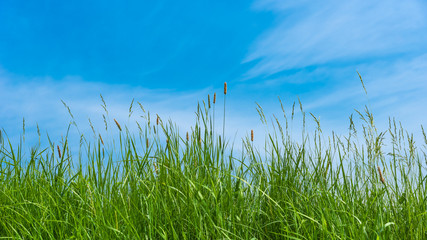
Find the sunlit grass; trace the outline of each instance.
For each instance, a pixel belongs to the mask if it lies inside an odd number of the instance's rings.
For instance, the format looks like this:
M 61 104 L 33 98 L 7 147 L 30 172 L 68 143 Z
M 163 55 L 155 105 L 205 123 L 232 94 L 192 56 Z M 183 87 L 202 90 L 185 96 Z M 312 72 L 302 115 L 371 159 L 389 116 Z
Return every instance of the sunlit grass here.
M 317 128 L 311 132 L 306 130 L 305 113 L 300 103 L 300 109 L 303 116 L 302 140 L 292 139 L 286 114 L 284 120 L 272 118 L 264 149 L 256 149 L 253 143 L 254 133 L 242 140 L 243 150 L 237 157 L 224 137 L 214 132 L 215 100 L 211 106 L 209 97 L 208 103 L 197 107 L 197 120 L 191 131 L 181 136 L 172 121 L 164 122 L 158 115 L 155 122 L 150 122 L 150 114 L 141 107 L 145 120 L 138 123 L 138 132 L 130 132 L 127 127 L 114 119 L 114 126 L 104 117 L 107 130 L 118 133 L 109 139 L 96 132 L 91 124 L 95 141 L 89 141 L 83 135 L 78 155 L 73 155 L 66 136 L 56 145 L 49 140 L 49 146 L 34 145 L 28 153 L 21 145 L 13 146 L 3 131 L 0 138 L 0 238 L 29 239 L 277 239 L 427 239 L 427 222 L 426 148 L 427 140 L 423 130 L 425 143 L 416 148 L 413 137 L 391 119 L 388 130 L 380 133 L 375 127 L 372 113 L 367 109 L 356 113 L 363 123 L 358 129 L 351 116 L 348 135 L 324 135 L 317 118 L 311 114 Z M 258 111 L 264 124 L 268 122 L 260 106 Z M 102 98 L 104 110 L 108 116 L 107 106 Z M 293 106 L 291 120 L 295 119 Z M 384 151 L 386 143 L 390 151 Z

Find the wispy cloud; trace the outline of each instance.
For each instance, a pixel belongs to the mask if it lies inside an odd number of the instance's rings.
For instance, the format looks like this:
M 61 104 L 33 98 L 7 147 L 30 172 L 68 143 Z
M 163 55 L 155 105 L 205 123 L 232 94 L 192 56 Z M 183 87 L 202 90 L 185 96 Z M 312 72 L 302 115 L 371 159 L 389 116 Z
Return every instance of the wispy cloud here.
M 427 54 L 425 54 L 411 59 L 391 61 L 379 61 L 374 63 L 362 64 L 357 66 L 362 74 L 368 95 L 366 96 L 356 74 L 354 74 L 353 81 L 344 82 L 341 87 L 329 93 L 325 93 L 311 98 L 309 102 L 304 106 L 308 111 L 312 111 L 321 115 L 328 129 L 345 128 L 346 120 L 351 113 L 355 113 L 353 109 L 363 110 L 364 106 L 368 106 L 374 115 L 378 129 L 383 130 L 388 129 L 388 117 L 396 117 L 396 120 L 401 121 L 408 132 L 416 132 L 419 140 L 421 139 L 420 124 L 426 125 L 427 121 L 427 114 L 420 109 L 427 104 L 427 97 L 425 93 L 427 92 Z
M 217 134 L 222 134 L 222 106 L 223 102 L 222 89 L 208 88 L 196 91 L 178 92 L 171 89 L 146 89 L 142 87 L 135 86 L 84 81 L 79 76 L 69 76 L 62 79 L 54 79 L 50 77 L 38 77 L 32 78 L 15 75 L 4 70 L 0 70 L 0 77 L 0 107 L 0 129 L 4 128 L 13 144 L 18 143 L 22 130 L 22 119 L 25 118 L 26 132 L 26 141 L 29 143 L 37 141 L 36 123 L 40 128 L 43 138 L 47 132 L 52 140 L 58 142 L 66 134 L 68 125 L 71 120 L 66 108 L 61 104 L 61 99 L 69 106 L 81 133 L 90 138 L 93 134 L 88 119 L 90 118 L 97 133 L 106 134 L 102 115 L 106 113 L 101 106 L 100 94 L 102 94 L 106 102 L 109 115 L 109 136 L 119 133 L 114 125 L 113 118 L 117 119 L 123 126 L 125 125 L 134 133 L 139 132 L 135 120 L 144 125 L 147 121 L 140 117 L 143 113 L 136 101 L 140 101 L 146 111 L 150 111 L 152 124 L 157 113 L 165 121 L 172 120 L 178 127 L 181 133 L 191 130 L 196 121 L 196 112 L 198 102 L 206 101 L 209 94 L 218 93 L 215 118 Z M 240 139 L 245 137 L 253 128 L 258 136 L 257 141 L 261 142 L 260 134 L 264 130 L 256 114 L 242 114 L 237 105 L 233 103 L 233 97 L 228 96 L 226 116 L 226 137 L 231 141 L 236 140 L 235 150 L 241 148 Z M 70 134 L 72 141 L 79 141 L 79 134 L 73 126 Z M 129 119 L 129 108 L 133 97 L 135 101 L 133 106 L 134 112 Z
M 427 3 L 417 0 L 400 1 L 396 0 L 388 1 L 341 1 L 333 0 L 318 2 L 301 1 L 290 3 L 286 1 L 268 0 L 260 0 L 254 3 L 254 9 L 274 11 L 277 16 L 277 24 L 260 36 L 243 62 L 257 61 L 254 67 L 248 71 L 247 78 L 273 74 L 284 70 L 322 64 L 333 63 L 337 61 L 348 62 L 418 51 L 423 47 L 427 39 Z
M 254 64 L 244 75 L 245 80 L 252 79 L 260 89 L 270 89 L 274 87 L 278 91 L 300 96 L 304 105 L 304 109 L 319 116 L 324 127 L 329 130 L 345 130 L 348 126 L 348 117 L 356 109 L 363 110 L 364 105 L 368 105 L 377 117 L 376 122 L 380 128 L 386 128 L 389 115 L 402 121 L 409 131 L 419 131 L 419 125 L 427 122 L 427 114 L 421 113 L 419 107 L 427 104 L 427 98 L 425 94 L 427 90 L 427 44 L 427 2 L 418 0 L 400 1 L 345 1 L 331 0 L 319 2 L 301 1 L 257 0 L 253 5 L 254 11 L 268 11 L 274 13 L 276 21 L 273 26 L 258 37 L 249 50 L 243 62 Z M 356 71 L 361 73 L 368 92 L 366 97 Z
M 136 86 L 103 83 L 97 82 L 87 82 L 77 76 L 69 76 L 62 79 L 53 79 L 49 77 L 26 78 L 21 76 L 15 76 L 2 70 L 0 77 L 0 101 L 7 104 L 0 105 L 0 113 L 2 117 L 2 123 L 8 125 L 15 125 L 17 119 L 26 118 L 28 123 L 54 123 L 55 127 L 67 125 L 69 118 L 67 111 L 61 102 L 61 99 L 69 105 L 76 118 L 86 120 L 90 117 L 101 117 L 102 111 L 100 94 L 102 94 L 107 103 L 107 108 L 111 116 L 118 119 L 127 118 L 128 112 L 131 101 L 135 98 L 134 109 L 139 108 L 135 101 L 139 101 L 148 109 L 152 109 L 156 111 L 155 113 L 173 116 L 175 114 L 179 115 L 182 111 L 186 112 L 193 108 L 197 103 L 197 99 L 208 93 L 209 89 L 205 89 L 195 92 L 187 92 L 177 93 L 167 89 L 151 90 Z
M 420 101 L 427 100 L 427 98 L 424 93 L 427 89 L 427 54 L 410 59 L 391 61 L 380 61 L 373 63 L 365 64 L 361 64 L 357 66 L 362 74 L 363 79 L 369 95 L 365 98 L 358 76 L 354 73 L 353 80 L 343 84 L 341 88 L 327 94 L 317 97 L 316 101 L 306 106 L 309 110 L 324 106 L 329 106 L 340 103 L 350 101 L 355 98 L 359 98 L 357 102 L 367 102 L 369 100 L 373 101 L 373 106 L 379 106 L 384 107 L 384 102 L 389 102 L 393 99 L 400 105 L 414 104 Z

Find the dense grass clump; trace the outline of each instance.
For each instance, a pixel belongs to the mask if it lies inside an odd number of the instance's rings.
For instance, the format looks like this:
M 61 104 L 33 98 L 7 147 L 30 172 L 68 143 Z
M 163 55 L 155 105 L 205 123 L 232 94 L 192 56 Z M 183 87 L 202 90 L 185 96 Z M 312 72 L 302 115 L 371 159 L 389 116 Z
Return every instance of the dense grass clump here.
M 95 141 L 89 141 L 83 136 L 78 154 L 73 155 L 66 136 L 59 145 L 51 143 L 46 148 L 37 145 L 26 151 L 22 145 L 12 146 L 3 131 L 0 149 L 0 237 L 19 239 L 264 239 L 427 239 L 427 198 L 425 145 L 417 150 L 412 136 L 407 133 L 391 119 L 389 130 L 380 133 L 375 127 L 372 115 L 367 108 L 364 114 L 357 112 L 364 123 L 358 130 L 351 117 L 348 135 L 325 137 L 319 127 L 311 132 L 305 130 L 305 113 L 301 107 L 304 124 L 301 139 L 295 140 L 291 136 L 286 115 L 284 121 L 274 118 L 269 126 L 275 130 L 266 133 L 265 149 L 260 150 L 253 147 L 253 134 L 242 140 L 243 151 L 236 156 L 226 140 L 214 130 L 214 108 L 209 99 L 207 104 L 197 109 L 197 120 L 191 132 L 181 135 L 171 121 L 165 122 L 157 116 L 155 123 L 150 122 L 149 112 L 138 125 L 138 133 L 131 132 L 114 119 L 117 128 L 108 128 L 120 134 L 107 140 L 94 130 Z M 258 108 L 262 121 L 267 124 L 262 108 Z M 289 117 L 292 122 L 295 114 L 293 109 Z M 384 152 L 386 138 L 389 150 Z

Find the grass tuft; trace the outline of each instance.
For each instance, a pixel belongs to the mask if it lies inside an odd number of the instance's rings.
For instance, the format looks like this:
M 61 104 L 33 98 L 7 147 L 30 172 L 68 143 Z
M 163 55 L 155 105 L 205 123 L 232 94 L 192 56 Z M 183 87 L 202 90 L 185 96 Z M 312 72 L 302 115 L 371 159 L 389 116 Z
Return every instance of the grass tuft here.
M 241 142 L 242 148 L 239 152 L 225 144 L 225 98 L 224 107 L 223 133 L 219 136 L 214 129 L 215 104 L 211 113 L 209 96 L 207 107 L 197 106 L 197 120 L 189 132 L 182 136 L 172 121 L 162 123 L 157 115 L 156 125 L 150 124 L 150 113 L 140 106 L 145 122 L 137 122 L 139 131 L 132 133 L 127 129 L 119 134 L 104 134 L 111 139 L 93 138 L 95 142 L 86 141 L 82 134 L 78 154 L 68 142 L 68 133 L 61 142 L 62 149 L 50 141 L 47 146 L 35 145 L 28 149 L 22 141 L 16 146 L 10 142 L 4 130 L 0 132 L 0 237 L 16 239 L 324 239 L 425 239 L 427 231 L 426 141 L 417 147 L 413 135 L 408 133 L 392 118 L 389 122 L 389 129 L 380 132 L 374 124 L 373 115 L 367 107 L 364 112 L 358 112 L 360 120 L 351 118 L 348 133 L 341 136 L 333 132 L 330 137 L 321 130 L 320 120 L 312 114 L 314 128 L 306 127 L 305 113 L 299 100 L 302 118 L 302 139 L 292 139 L 292 129 L 288 130 L 288 120 L 282 102 L 283 118 L 274 117 L 267 129 L 262 152 L 254 144 L 254 131 Z M 258 111 L 262 122 L 267 125 L 267 118 L 258 104 Z M 103 115 L 106 130 L 110 120 Z M 106 104 L 101 95 L 102 106 L 107 114 Z M 295 101 L 291 113 L 291 122 L 294 118 Z M 118 122 L 114 119 L 118 129 L 123 131 Z M 72 117 L 69 107 L 63 103 Z M 131 104 L 129 115 L 134 111 Z M 213 104 L 217 100 L 214 93 Z

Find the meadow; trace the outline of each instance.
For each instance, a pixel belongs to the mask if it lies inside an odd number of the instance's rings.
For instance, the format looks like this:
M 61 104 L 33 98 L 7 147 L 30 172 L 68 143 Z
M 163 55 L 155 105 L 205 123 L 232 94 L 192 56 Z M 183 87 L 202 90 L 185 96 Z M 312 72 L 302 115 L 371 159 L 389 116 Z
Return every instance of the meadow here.
M 427 239 L 427 213 L 426 154 L 427 138 L 421 126 L 424 142 L 417 146 L 412 135 L 392 118 L 387 130 L 380 131 L 376 128 L 373 115 L 368 108 L 355 112 L 354 118 L 360 119 L 361 124 L 356 124 L 351 115 L 348 131 L 345 135 L 323 133 L 318 120 L 314 115 L 305 113 L 301 103 L 293 104 L 292 111 L 283 113 L 283 118 L 266 117 L 261 107 L 257 108 L 262 122 L 272 131 L 266 132 L 264 148 L 256 148 L 253 142 L 254 137 L 263 137 L 264 133 L 253 132 L 240 142 L 243 150 L 236 154 L 229 140 L 224 138 L 226 127 L 226 100 L 223 107 L 217 104 L 216 94 L 197 105 L 196 122 L 189 132 L 181 133 L 171 120 L 166 121 L 145 111 L 141 104 L 129 107 L 129 115 L 136 106 L 146 115 L 137 123 L 139 131 L 131 131 L 115 119 L 109 120 L 107 106 L 103 100 L 105 128 L 117 134 L 107 139 L 94 130 L 92 138 L 82 134 L 79 149 L 71 149 L 66 136 L 56 145 L 49 138 L 47 146 L 35 145 L 29 148 L 12 144 L 3 130 L 0 134 L 0 239 Z M 289 127 L 297 113 L 302 116 L 302 133 L 296 140 Z M 223 118 L 215 122 L 215 111 L 224 111 Z M 313 132 L 306 129 L 306 121 L 315 125 Z M 221 96 L 226 98 L 226 88 Z M 72 121 L 69 128 L 75 127 Z

